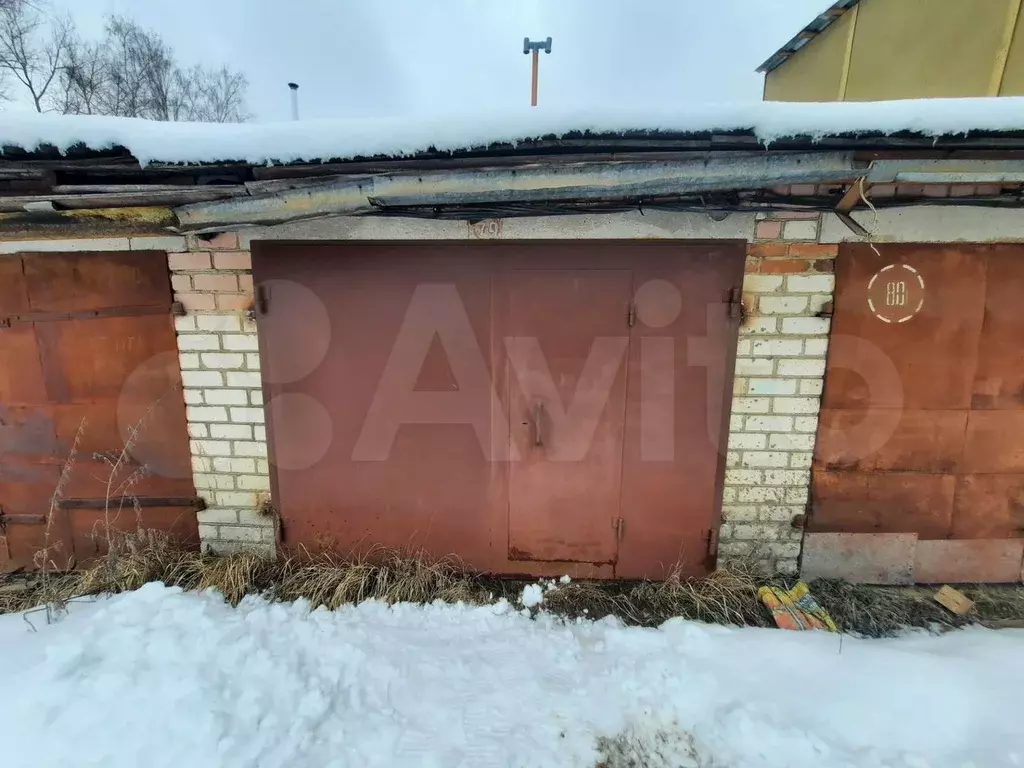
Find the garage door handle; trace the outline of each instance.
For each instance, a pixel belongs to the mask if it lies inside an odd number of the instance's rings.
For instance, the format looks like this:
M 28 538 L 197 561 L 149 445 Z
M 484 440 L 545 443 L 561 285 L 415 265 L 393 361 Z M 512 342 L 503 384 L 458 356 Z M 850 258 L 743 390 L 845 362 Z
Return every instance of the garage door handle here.
M 538 447 L 543 446 L 542 423 L 544 408 L 542 402 L 536 402 L 533 407 L 534 445 Z

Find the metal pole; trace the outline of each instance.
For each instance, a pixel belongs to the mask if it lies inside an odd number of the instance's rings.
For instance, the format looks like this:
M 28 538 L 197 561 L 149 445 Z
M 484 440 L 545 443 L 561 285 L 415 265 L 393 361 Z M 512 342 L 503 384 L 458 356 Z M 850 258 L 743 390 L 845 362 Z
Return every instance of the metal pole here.
M 539 50 L 535 49 L 532 52 L 532 78 L 531 101 L 531 106 L 537 106 L 538 100 L 538 88 L 539 66 Z
M 549 37 L 542 41 L 531 42 L 529 38 L 524 38 L 523 53 L 526 54 L 532 53 L 532 72 L 531 95 L 531 107 L 537 106 L 538 100 L 539 58 L 539 54 L 542 49 L 546 53 L 550 53 L 552 46 L 552 38 Z
M 291 82 L 288 85 L 290 90 L 291 102 L 291 110 L 292 120 L 296 122 L 299 118 L 298 107 L 298 84 Z

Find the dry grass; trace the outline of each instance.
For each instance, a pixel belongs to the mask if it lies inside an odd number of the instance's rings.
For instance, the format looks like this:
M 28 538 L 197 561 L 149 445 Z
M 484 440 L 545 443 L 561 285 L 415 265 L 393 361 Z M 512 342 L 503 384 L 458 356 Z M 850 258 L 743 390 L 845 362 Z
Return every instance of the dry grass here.
M 628 729 L 614 738 L 598 738 L 598 748 L 603 757 L 595 768 L 644 768 L 650 765 L 678 765 L 693 768 L 713 768 L 716 764 L 712 757 L 706 756 L 691 734 L 682 730 L 661 730 L 640 734 Z
M 432 559 L 422 552 L 406 552 L 380 548 L 359 556 L 347 558 L 328 553 L 311 556 L 306 554 L 283 561 L 279 584 L 272 589 L 273 597 L 283 600 L 308 599 L 313 607 L 325 606 L 333 610 L 343 604 L 375 599 L 391 603 L 398 602 L 428 603 L 434 601 L 478 603 L 486 602 L 488 596 L 479 579 L 471 574 L 454 558 Z
M 0 613 L 20 611 L 57 601 L 63 603 L 75 596 L 117 593 L 134 590 L 153 580 L 192 591 L 218 590 L 234 605 L 248 595 L 260 594 L 278 600 L 307 599 L 313 608 L 323 606 L 333 609 L 342 605 L 372 599 L 388 602 L 487 602 L 491 598 L 480 579 L 468 573 L 456 559 L 430 559 L 424 553 L 379 549 L 357 557 L 347 558 L 327 553 L 314 555 L 306 553 L 277 560 L 257 551 L 244 551 L 225 556 L 203 554 L 181 545 L 162 531 L 142 530 L 130 534 L 110 533 L 108 553 L 86 570 L 54 575 L 33 574 L 22 581 L 26 588 L 6 591 L 0 587 Z
M 635 623 L 643 625 L 658 623 L 668 617 L 679 616 L 703 622 L 741 626 L 771 626 L 771 618 L 760 602 L 757 594 L 759 587 L 767 583 L 774 583 L 777 579 L 764 575 L 754 564 L 739 562 L 717 570 L 702 579 L 683 578 L 674 570 L 664 582 L 641 582 L 632 589 L 623 607 L 625 615 Z
M 615 582 L 601 581 L 574 581 L 546 593 L 544 603 L 545 611 L 571 618 L 583 617 L 597 619 L 612 615 L 629 625 L 642 626 L 657 626 L 669 618 L 680 617 L 710 623 L 744 626 L 772 626 L 771 617 L 758 600 L 757 591 L 761 585 L 779 583 L 779 578 L 766 575 L 752 563 L 743 561 L 730 564 L 702 578 L 690 578 L 683 576 L 678 568 L 673 569 L 664 581 Z M 497 582 L 497 591 L 511 600 L 515 599 L 525 582 Z
M 502 596 L 516 604 L 526 581 L 489 579 L 470 572 L 455 558 L 434 559 L 421 552 L 378 549 L 356 556 L 303 552 L 276 560 L 253 550 L 220 557 L 182 547 L 165 533 L 142 530 L 132 534 L 111 534 L 109 553 L 87 569 L 68 573 L 41 572 L 5 582 L 0 576 L 0 614 L 40 607 L 59 608 L 76 596 L 132 591 L 153 580 L 192 591 L 217 589 L 234 605 L 246 596 L 259 594 L 278 601 L 306 600 L 314 607 L 334 608 L 371 599 L 393 602 L 429 603 L 436 600 L 482 604 Z M 729 565 L 701 579 L 684 578 L 677 569 L 661 582 L 572 581 L 546 592 L 542 610 L 569 618 L 617 616 L 628 625 L 655 626 L 672 617 L 739 626 L 773 627 L 771 616 L 758 600 L 757 589 L 764 584 L 789 584 L 784 578 L 764 575 L 748 562 Z M 977 606 L 968 616 L 955 616 L 933 601 L 934 587 L 881 587 L 820 580 L 811 584 L 812 591 L 844 631 L 875 637 L 890 636 L 908 627 L 951 628 L 977 622 L 992 624 L 1024 618 L 1024 588 L 989 586 L 961 589 Z
M 1004 621 L 1024 619 L 1024 588 L 1013 586 L 991 586 L 959 587 L 960 591 L 976 603 L 975 609 L 964 616 L 955 615 L 933 600 L 937 587 L 892 587 L 864 585 L 835 580 L 817 580 L 810 584 L 812 592 L 843 630 L 873 637 L 892 636 L 910 627 L 950 629 L 976 623 L 989 624 L 995 626 Z

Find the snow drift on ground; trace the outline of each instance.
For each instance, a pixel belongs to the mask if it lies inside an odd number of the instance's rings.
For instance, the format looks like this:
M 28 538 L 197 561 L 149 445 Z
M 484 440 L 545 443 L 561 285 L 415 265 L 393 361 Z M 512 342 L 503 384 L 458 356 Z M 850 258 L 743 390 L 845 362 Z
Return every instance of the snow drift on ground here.
M 205 162 L 240 160 L 256 163 L 411 154 L 432 148 L 447 151 L 587 130 L 598 133 L 659 130 L 685 133 L 750 130 L 765 143 L 788 136 L 819 136 L 847 133 L 888 134 L 906 130 L 929 136 L 965 133 L 970 130 L 993 131 L 1024 130 L 1024 97 L 939 99 L 852 103 L 798 103 L 762 102 L 682 105 L 670 111 L 599 109 L 568 112 L 540 107 L 511 112 L 445 116 L 315 120 L 281 123 L 223 124 L 173 123 L 100 116 L 63 116 L 12 109 L 0 112 L 0 146 L 15 146 L 30 150 L 47 143 L 64 150 L 80 142 L 93 149 L 123 145 L 141 162 Z
M 970 629 L 941 636 L 915 635 L 893 640 L 861 640 L 829 634 L 726 628 L 674 620 L 657 629 L 625 628 L 612 621 L 565 624 L 542 613 L 534 620 L 504 602 L 484 607 L 366 603 L 332 612 L 250 598 L 234 610 L 215 594 L 195 595 L 153 584 L 136 592 L 73 607 L 68 617 L 48 626 L 42 611 L 30 615 L 35 633 L 20 615 L 0 617 L 4 702 L 2 764 L 7 768 L 101 765 L 105 768 L 235 766 L 473 766 L 595 766 L 601 737 L 613 738 L 609 765 L 822 768 L 869 766 L 988 768 L 1024 765 L 1024 724 L 1019 703 L 1024 684 L 1024 631 Z

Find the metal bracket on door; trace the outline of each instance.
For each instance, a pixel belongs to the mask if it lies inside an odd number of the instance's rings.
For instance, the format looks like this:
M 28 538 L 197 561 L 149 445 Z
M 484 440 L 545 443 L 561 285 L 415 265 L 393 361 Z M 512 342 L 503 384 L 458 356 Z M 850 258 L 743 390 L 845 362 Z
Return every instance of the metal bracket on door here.
M 625 524 L 623 518 L 619 517 L 613 520 L 612 525 L 616 532 L 616 541 L 619 542 L 623 541 L 624 535 Z
M 42 514 L 12 514 L 14 515 L 5 514 L 2 508 L 0 508 L 0 534 L 5 533 L 9 525 L 14 524 L 42 524 L 46 522 L 46 515 Z
M 256 313 L 260 316 L 266 316 L 269 310 L 269 304 L 270 292 L 267 286 L 261 283 L 256 286 L 255 293 L 255 305 Z
M 96 509 L 132 507 L 137 506 L 141 508 L 154 507 L 183 507 L 201 511 L 206 510 L 206 501 L 200 497 L 142 497 L 120 496 L 107 499 L 93 499 L 83 498 L 73 499 L 65 498 L 58 501 L 57 506 L 61 509 Z
M 710 561 L 714 561 L 717 556 L 718 552 L 719 532 L 717 528 L 713 528 L 708 531 L 707 540 L 707 556 Z
M 729 314 L 730 318 L 744 320 L 746 312 L 742 299 L 742 289 L 739 287 L 732 287 L 727 294 L 726 302 L 729 306 Z

